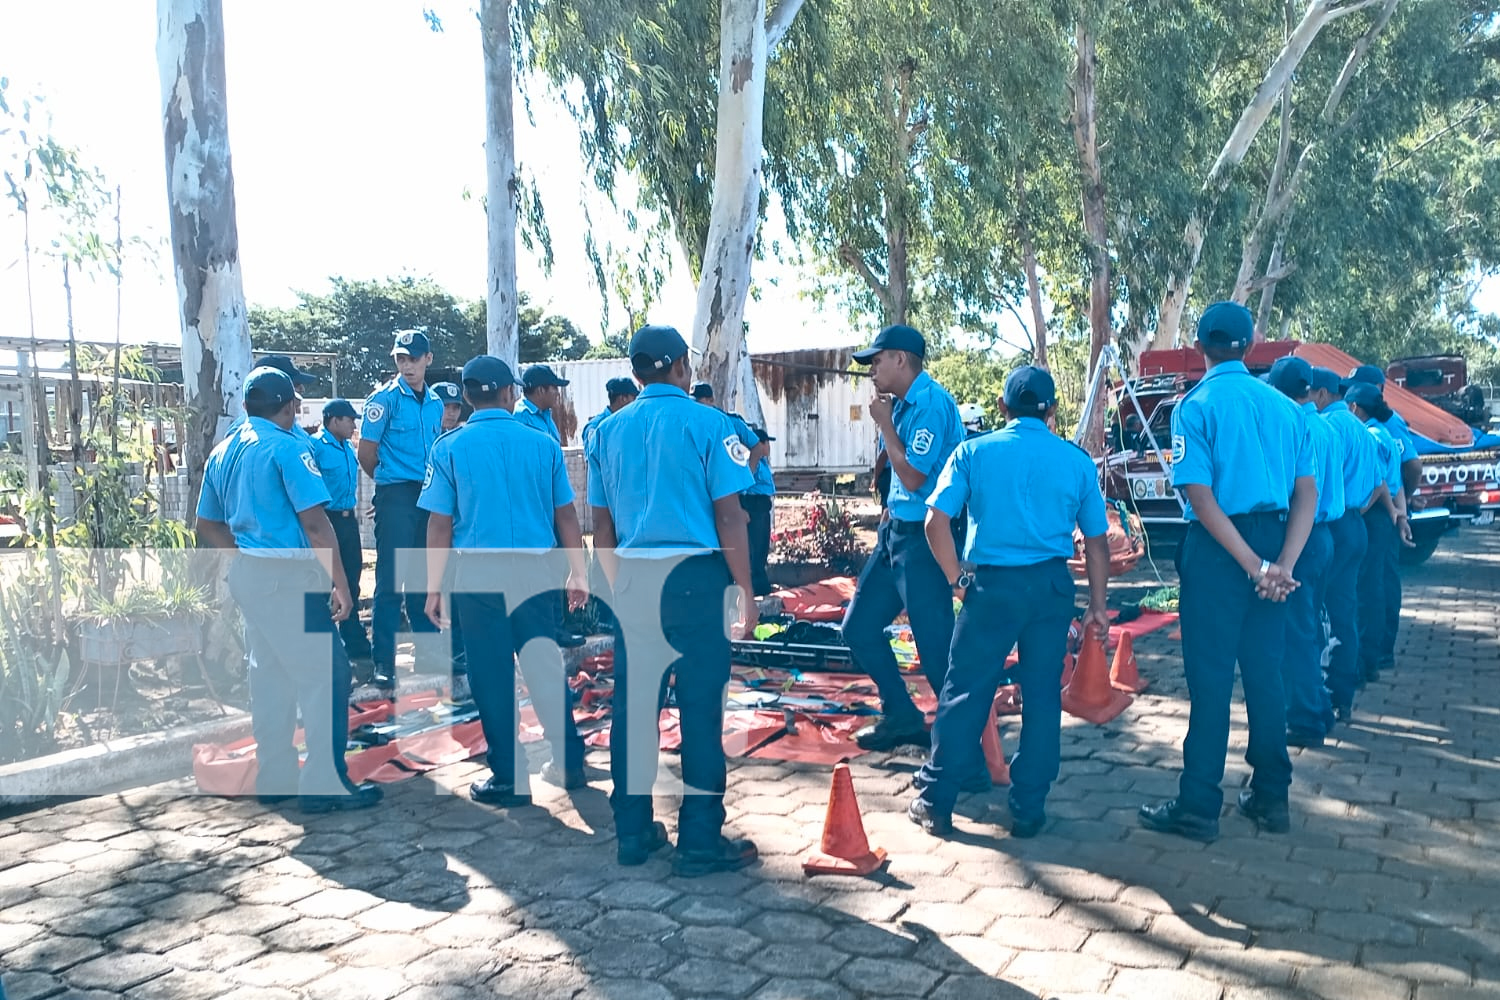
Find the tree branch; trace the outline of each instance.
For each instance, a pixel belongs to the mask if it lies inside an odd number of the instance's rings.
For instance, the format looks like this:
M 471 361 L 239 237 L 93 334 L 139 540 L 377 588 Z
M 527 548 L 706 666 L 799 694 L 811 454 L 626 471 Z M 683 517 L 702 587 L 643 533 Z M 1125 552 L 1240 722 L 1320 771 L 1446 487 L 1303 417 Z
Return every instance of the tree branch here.
M 1364 34 L 1355 43 L 1331 91 L 1321 114 L 1322 120 L 1326 123 L 1331 123 L 1332 118 L 1347 88 L 1353 80 L 1359 66 L 1376 38 L 1385 28 L 1392 16 L 1399 0 L 1383 0 L 1384 5 L 1380 13 Z
M 885 306 L 890 307 L 890 290 L 886 284 L 880 280 L 870 267 L 863 254 L 846 242 L 841 245 L 838 252 L 840 260 L 853 269 L 876 295 Z
M 773 57 L 777 48 L 789 30 L 793 22 L 803 5 L 804 0 L 781 0 L 776 9 L 767 16 L 765 27 L 768 59 Z

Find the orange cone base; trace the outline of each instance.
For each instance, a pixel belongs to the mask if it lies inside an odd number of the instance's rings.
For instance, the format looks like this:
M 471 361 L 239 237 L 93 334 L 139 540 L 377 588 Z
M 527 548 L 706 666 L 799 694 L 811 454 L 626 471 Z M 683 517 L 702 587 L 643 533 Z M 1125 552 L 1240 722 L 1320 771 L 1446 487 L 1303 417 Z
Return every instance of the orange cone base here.
M 1133 701 L 1133 696 L 1110 688 L 1111 696 L 1107 703 L 1096 705 L 1085 705 L 1080 703 L 1070 690 L 1065 690 L 1062 694 L 1062 709 L 1069 714 L 1100 726 L 1119 716 Z
M 875 848 L 861 856 L 850 859 L 839 858 L 816 851 L 810 853 L 801 863 L 805 874 L 832 874 L 862 876 L 870 874 L 882 866 L 887 861 L 887 852 L 881 848 Z
M 1118 680 L 1111 679 L 1111 685 L 1115 690 L 1129 694 L 1140 694 L 1149 688 L 1150 681 L 1137 674 L 1134 685 L 1129 684 L 1125 678 Z

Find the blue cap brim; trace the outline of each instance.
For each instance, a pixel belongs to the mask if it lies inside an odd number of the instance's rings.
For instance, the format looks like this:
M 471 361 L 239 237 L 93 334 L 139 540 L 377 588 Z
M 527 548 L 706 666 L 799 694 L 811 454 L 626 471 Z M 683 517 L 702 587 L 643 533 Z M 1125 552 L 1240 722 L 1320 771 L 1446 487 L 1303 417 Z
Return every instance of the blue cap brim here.
M 885 348 L 872 347 L 853 353 L 853 360 L 861 364 L 868 364 Z

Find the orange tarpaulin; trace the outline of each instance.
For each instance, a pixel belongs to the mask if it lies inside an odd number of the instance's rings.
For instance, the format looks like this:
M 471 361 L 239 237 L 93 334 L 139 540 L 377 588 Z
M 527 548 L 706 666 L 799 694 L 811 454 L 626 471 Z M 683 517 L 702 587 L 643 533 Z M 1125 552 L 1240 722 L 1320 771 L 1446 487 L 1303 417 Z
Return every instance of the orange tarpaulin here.
M 784 612 L 804 621 L 841 621 L 844 615 L 845 606 L 853 597 L 856 584 L 855 579 L 850 577 L 835 577 L 802 587 L 775 591 L 770 596 L 781 600 Z
M 1385 402 L 1403 417 L 1411 431 L 1440 444 L 1453 447 L 1468 447 L 1474 443 L 1474 431 L 1458 418 L 1435 406 L 1423 398 L 1388 380 L 1383 391 Z M 1329 368 L 1344 378 L 1362 362 L 1331 345 L 1322 343 L 1302 343 L 1295 349 L 1294 354 L 1315 366 Z

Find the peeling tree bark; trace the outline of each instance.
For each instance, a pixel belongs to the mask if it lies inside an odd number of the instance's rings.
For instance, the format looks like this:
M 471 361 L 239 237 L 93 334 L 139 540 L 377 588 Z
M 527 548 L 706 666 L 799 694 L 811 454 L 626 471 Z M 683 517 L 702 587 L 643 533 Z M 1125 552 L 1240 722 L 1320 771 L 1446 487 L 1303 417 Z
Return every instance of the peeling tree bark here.
M 479 15 L 483 49 L 486 104 L 486 142 L 488 253 L 487 312 L 487 352 L 516 368 L 518 361 L 517 229 L 519 205 L 519 184 L 516 168 L 514 118 L 513 57 L 509 0 L 481 0 Z
M 187 520 L 192 523 L 207 456 L 240 409 L 239 394 L 252 360 L 240 265 L 226 105 L 223 20 L 220 0 L 158 0 L 158 57 L 161 85 L 171 239 L 182 332 L 182 358 L 186 400 L 190 411 L 182 453 L 189 481 Z
M 1092 27 L 1081 17 L 1076 24 L 1076 46 L 1077 50 L 1072 87 L 1072 126 L 1081 174 L 1082 208 L 1091 276 L 1090 281 L 1089 320 L 1091 339 L 1088 371 L 1090 380 L 1100 352 L 1111 336 L 1112 290 L 1111 260 L 1108 249 L 1108 230 L 1102 169 L 1098 154 L 1096 117 L 1096 42 Z

